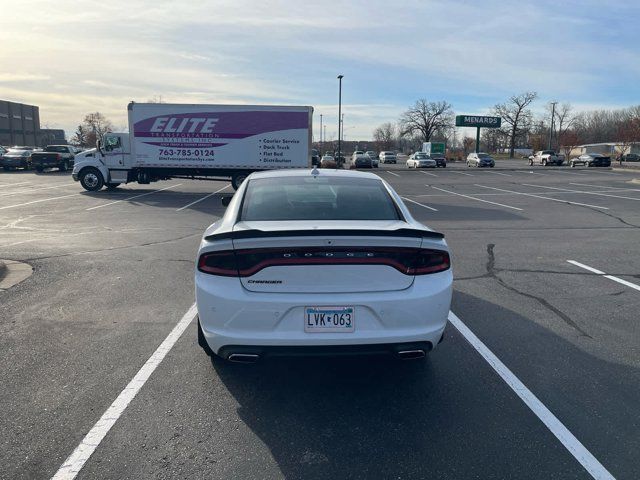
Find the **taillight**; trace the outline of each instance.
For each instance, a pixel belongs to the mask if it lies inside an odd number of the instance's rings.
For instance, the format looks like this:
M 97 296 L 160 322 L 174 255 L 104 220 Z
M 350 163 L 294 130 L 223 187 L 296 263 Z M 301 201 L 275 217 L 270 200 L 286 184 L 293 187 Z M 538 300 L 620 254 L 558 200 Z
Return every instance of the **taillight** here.
M 198 263 L 198 270 L 205 273 L 222 276 L 238 276 L 238 272 L 235 254 L 234 251 L 221 251 L 217 252 L 210 252 L 202 254 L 199 258 Z
M 62 159 L 62 155 L 61 154 L 57 154 L 57 160 L 61 160 Z
M 382 265 L 391 267 L 406 275 L 423 275 L 444 271 L 450 268 L 450 255 L 445 251 L 430 249 L 375 247 L 341 247 L 330 248 L 314 247 L 297 247 L 295 248 L 271 248 L 210 252 L 202 254 L 198 261 L 198 270 L 213 275 L 247 277 L 254 275 L 265 268 L 279 266 L 324 265 Z

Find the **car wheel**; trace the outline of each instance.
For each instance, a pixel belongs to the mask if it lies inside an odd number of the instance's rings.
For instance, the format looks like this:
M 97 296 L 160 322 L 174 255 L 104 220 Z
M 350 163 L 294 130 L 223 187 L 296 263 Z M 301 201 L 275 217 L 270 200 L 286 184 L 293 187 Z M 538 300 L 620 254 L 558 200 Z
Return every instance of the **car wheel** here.
M 585 162 L 584 166 L 588 168 L 589 167 L 591 166 L 590 162 Z
M 494 165 L 490 165 L 490 168 L 494 168 Z
M 109 183 L 105 184 L 106 188 L 108 191 L 112 191 L 116 189 L 120 184 L 121 183 Z
M 40 166 L 36 166 L 35 168 L 38 173 L 42 173 L 44 171 L 44 167 Z
M 247 177 L 248 175 L 244 173 L 240 173 L 233 176 L 231 182 L 232 186 L 234 190 L 238 190 L 238 189 L 243 182 Z
M 543 159 L 541 163 L 542 163 L 542 166 L 547 166 L 547 160 L 545 159 Z
M 68 161 L 65 160 L 61 166 L 59 168 L 60 171 L 64 172 L 68 170 L 69 169 L 69 165 Z
M 575 162 L 571 161 L 573 162 L 570 162 L 570 166 L 571 168 L 575 168 Z
M 198 344 L 203 350 L 207 356 L 211 357 L 215 355 L 208 344 L 202 330 L 199 319 L 198 317 L 197 326 L 198 330 L 197 334 Z
M 533 160 L 531 159 L 529 159 L 529 166 L 533 166 L 534 164 Z
M 103 187 L 104 183 L 104 179 L 101 172 L 97 168 L 91 167 L 87 167 L 81 171 L 79 176 L 80 182 L 83 188 L 88 191 L 98 191 Z
M 467 166 L 468 168 L 471 167 L 470 163 L 471 162 L 467 161 Z

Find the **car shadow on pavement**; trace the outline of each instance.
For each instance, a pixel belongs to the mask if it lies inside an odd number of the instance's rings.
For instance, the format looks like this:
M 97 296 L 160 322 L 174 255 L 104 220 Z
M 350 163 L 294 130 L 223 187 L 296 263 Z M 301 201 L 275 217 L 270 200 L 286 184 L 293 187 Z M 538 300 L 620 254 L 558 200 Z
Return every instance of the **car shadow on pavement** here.
M 500 207 L 490 207 L 460 206 L 442 203 L 427 201 L 428 205 L 439 210 L 436 212 L 429 211 L 418 206 L 412 209 L 411 213 L 416 220 L 427 223 L 441 220 L 449 222 L 456 221 L 471 221 L 486 222 L 522 220 L 524 221 L 529 219 L 520 212 L 508 210 Z M 411 204 L 406 204 L 411 207 Z
M 219 377 L 238 404 L 237 411 L 240 418 L 266 445 L 285 478 L 553 478 L 586 478 L 586 472 L 453 327 L 448 325 L 444 343 L 425 361 L 405 362 L 387 358 L 310 358 L 268 359 L 255 365 L 239 365 L 213 359 L 212 364 Z M 495 352 L 588 447 L 597 457 L 616 443 L 616 428 L 624 429 L 625 448 L 615 454 L 619 472 L 635 468 L 629 458 L 624 465 L 624 451 L 638 451 L 640 438 L 632 433 L 640 418 L 636 403 L 609 404 L 602 400 L 603 391 L 615 392 L 618 400 L 637 394 L 640 377 L 636 369 L 606 362 L 523 316 L 477 297 L 457 292 L 455 302 L 482 314 L 481 323 L 498 323 L 490 328 L 494 338 L 510 355 Z M 479 329 L 475 332 L 482 338 L 486 331 Z M 603 428 L 610 420 L 614 429 Z M 473 331 L 478 325 L 468 322 Z

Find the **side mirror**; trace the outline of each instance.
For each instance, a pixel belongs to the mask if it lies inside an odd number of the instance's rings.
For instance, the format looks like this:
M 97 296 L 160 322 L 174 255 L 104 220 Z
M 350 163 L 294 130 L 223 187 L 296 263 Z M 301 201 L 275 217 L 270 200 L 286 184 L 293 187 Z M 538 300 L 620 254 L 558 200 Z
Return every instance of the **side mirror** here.
M 221 198 L 221 202 L 223 206 L 227 207 L 230 203 L 233 197 L 231 196 L 224 196 Z

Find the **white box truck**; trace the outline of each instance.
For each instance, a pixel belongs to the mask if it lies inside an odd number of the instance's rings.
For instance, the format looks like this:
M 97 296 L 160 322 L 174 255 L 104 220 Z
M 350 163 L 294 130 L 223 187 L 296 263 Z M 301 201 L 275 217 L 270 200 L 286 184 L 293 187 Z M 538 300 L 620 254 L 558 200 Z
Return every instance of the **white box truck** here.
M 198 105 L 131 102 L 128 106 L 128 133 L 108 133 L 98 140 L 96 149 L 76 155 L 72 179 L 79 181 L 85 190 L 96 191 L 105 186 L 111 190 L 122 184 L 136 181 L 142 184 L 174 178 L 205 179 L 230 179 L 236 189 L 252 171 L 285 168 L 309 168 L 311 164 L 311 141 L 313 108 L 309 106 Z
M 446 146 L 444 142 L 423 142 L 422 152 L 426 153 L 429 155 L 440 155 L 444 156 L 445 154 Z

